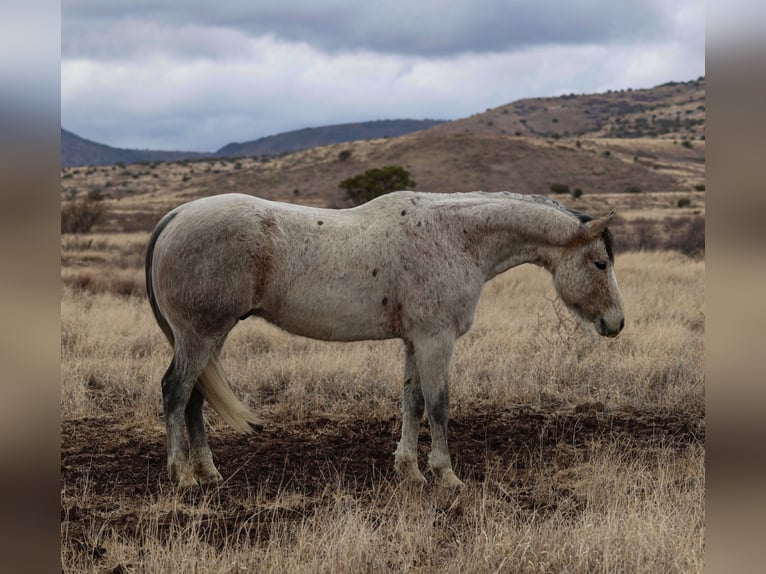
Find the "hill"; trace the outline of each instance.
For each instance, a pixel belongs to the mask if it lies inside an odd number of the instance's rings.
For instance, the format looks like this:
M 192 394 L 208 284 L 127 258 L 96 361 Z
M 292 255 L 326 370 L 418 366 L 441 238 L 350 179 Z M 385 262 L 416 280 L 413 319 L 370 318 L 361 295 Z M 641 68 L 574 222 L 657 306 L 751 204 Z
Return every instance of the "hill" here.
M 214 155 L 197 152 L 167 151 L 126 149 L 113 147 L 84 138 L 62 128 L 61 133 L 61 167 L 112 165 L 119 162 L 128 163 L 155 161 L 169 162 L 187 159 L 197 159 Z
M 297 151 L 319 146 L 361 140 L 395 137 L 432 127 L 445 122 L 441 120 L 420 120 L 405 119 L 401 120 L 382 120 L 366 122 L 341 124 L 328 126 L 302 129 L 265 137 L 243 143 L 232 143 L 223 147 L 215 153 L 220 156 L 237 157 L 259 155 L 276 155 L 281 153 Z
M 206 153 L 119 149 L 88 140 L 62 129 L 61 134 L 62 167 L 155 161 L 163 162 L 218 157 L 272 156 L 328 145 L 381 138 L 393 138 L 425 130 L 434 135 L 467 134 L 561 138 L 573 137 L 630 139 L 647 138 L 674 140 L 704 140 L 706 80 L 701 77 L 696 80 L 681 82 L 670 82 L 653 88 L 613 90 L 598 94 L 566 95 L 523 99 L 453 121 L 429 120 L 383 120 L 308 128 L 273 135 L 246 142 L 227 144 L 215 152 Z
M 671 82 L 648 89 L 628 89 L 597 94 L 579 95 L 571 94 L 559 96 L 523 99 L 432 128 L 434 133 L 473 133 L 503 135 L 555 137 L 585 137 L 628 138 L 652 137 L 663 139 L 704 139 L 706 82 L 703 76 L 696 80 L 684 82 Z
M 105 198 L 106 214 L 96 228 L 113 231 L 148 231 L 164 212 L 190 199 L 229 192 L 253 194 L 268 199 L 325 207 L 349 206 L 338 183 L 375 166 L 400 165 L 409 170 L 418 190 L 432 192 L 509 191 L 550 195 L 559 188 L 572 193 L 560 197 L 565 204 L 592 214 L 612 210 L 638 222 L 642 241 L 665 232 L 647 226 L 646 221 L 661 218 L 704 218 L 705 202 L 704 80 L 670 84 L 647 90 L 630 90 L 597 95 L 537 99 L 535 107 L 525 100 L 478 115 L 401 136 L 331 144 L 286 154 L 229 158 L 221 156 L 163 163 L 64 169 L 62 173 L 62 201 L 92 195 Z M 526 120 L 526 135 L 515 135 L 488 121 L 499 116 Z M 570 135 L 546 135 L 546 117 L 556 117 Z M 633 137 L 647 116 L 651 135 Z M 667 130 L 656 118 L 684 117 L 696 121 L 674 120 Z

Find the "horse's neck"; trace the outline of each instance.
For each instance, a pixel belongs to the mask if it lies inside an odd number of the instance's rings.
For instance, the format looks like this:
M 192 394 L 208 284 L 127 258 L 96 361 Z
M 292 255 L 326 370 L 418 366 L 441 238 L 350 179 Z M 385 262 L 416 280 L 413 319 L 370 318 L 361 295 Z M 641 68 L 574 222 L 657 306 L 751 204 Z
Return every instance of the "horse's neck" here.
M 465 236 L 468 250 L 473 253 L 479 266 L 484 272 L 487 280 L 516 266 L 526 263 L 531 263 L 542 266 L 551 271 L 561 247 L 576 233 L 579 222 L 575 219 L 554 206 L 543 203 L 521 200 L 508 200 L 488 203 L 463 210 Z

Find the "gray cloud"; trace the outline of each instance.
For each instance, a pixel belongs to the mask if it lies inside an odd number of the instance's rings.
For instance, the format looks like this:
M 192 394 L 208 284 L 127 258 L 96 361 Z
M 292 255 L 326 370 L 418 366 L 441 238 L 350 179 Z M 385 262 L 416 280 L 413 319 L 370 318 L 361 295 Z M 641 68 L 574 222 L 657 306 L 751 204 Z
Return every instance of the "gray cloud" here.
M 193 0 L 182 3 L 169 0 L 133 1 L 68 0 L 64 2 L 63 40 L 62 50 L 65 57 L 76 57 L 85 53 L 92 54 L 95 46 L 101 46 L 105 56 L 123 54 L 140 46 L 121 33 L 127 24 L 147 23 L 146 35 L 152 35 L 151 22 L 157 23 L 182 30 L 225 29 L 246 36 L 270 35 L 285 41 L 307 43 L 322 51 L 335 52 L 360 50 L 399 55 L 448 56 L 469 52 L 499 52 L 522 47 L 551 44 L 627 43 L 657 39 L 671 26 L 664 3 L 658 0 L 624 3 L 611 0 L 535 0 L 443 0 L 427 2 L 406 1 L 371 3 L 354 0 L 289 0 L 249 2 L 235 1 L 212 3 Z M 209 48 L 214 56 L 222 46 L 202 33 L 197 43 L 186 43 L 181 32 L 164 39 L 166 48 L 194 55 Z M 161 38 L 157 37 L 148 44 L 156 44 Z
M 645 87 L 704 74 L 704 0 L 645 0 L 628 4 L 593 0 L 567 2 L 506 0 L 455 0 L 426 3 L 389 2 L 376 6 L 345 0 L 284 0 L 280 2 L 171 2 L 167 0 L 64 0 L 62 21 L 61 112 L 63 126 L 83 136 L 115 146 L 212 151 L 231 141 L 241 141 L 308 126 L 391 118 L 459 118 L 524 97 Z

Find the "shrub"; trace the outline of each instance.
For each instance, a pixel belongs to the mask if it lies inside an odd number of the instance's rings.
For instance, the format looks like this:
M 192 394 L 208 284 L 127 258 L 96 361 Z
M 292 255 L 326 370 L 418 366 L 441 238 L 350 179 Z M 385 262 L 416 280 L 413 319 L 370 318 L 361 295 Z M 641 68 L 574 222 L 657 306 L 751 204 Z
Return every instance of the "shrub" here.
M 576 199 L 582 197 L 583 193 L 582 189 L 578 187 L 572 191 L 572 197 Z
M 625 193 L 639 193 L 643 190 L 637 185 L 631 185 L 627 187 L 624 189 Z
M 374 168 L 340 182 L 339 187 L 345 190 L 348 198 L 356 205 L 360 205 L 380 196 L 394 191 L 414 188 L 416 184 L 411 178 L 409 172 L 401 166 L 385 166 L 381 168 Z
M 342 150 L 338 155 L 339 160 L 344 161 L 345 161 L 350 158 L 352 154 L 351 150 L 345 149 L 347 150 Z
M 669 218 L 660 221 L 643 218 L 638 218 L 629 223 L 618 221 L 614 224 L 615 251 L 672 250 L 694 257 L 704 256 L 705 248 L 705 224 L 704 215 Z
M 93 226 L 101 217 L 104 211 L 103 205 L 100 200 L 87 199 L 66 202 L 61 209 L 61 233 L 86 233 L 90 231 Z
M 677 207 L 682 208 L 691 206 L 691 202 L 690 198 L 686 197 L 683 197 L 678 199 L 677 203 Z
M 694 190 L 697 191 L 705 191 L 705 185 L 704 183 L 702 184 L 698 184 L 694 186 Z
M 101 201 L 105 198 L 101 190 L 97 189 L 90 189 L 87 194 L 87 199 L 94 202 Z
M 670 236 L 666 248 L 678 251 L 689 256 L 702 256 L 705 252 L 705 221 L 703 216 L 696 216 L 694 217 L 685 217 L 666 220 L 666 224 L 670 229 Z
M 685 140 L 682 142 L 682 146 L 691 149 L 693 148 L 691 141 L 687 140 Z
M 550 189 L 552 193 L 561 194 L 570 194 L 570 189 L 568 185 L 559 183 L 550 183 Z

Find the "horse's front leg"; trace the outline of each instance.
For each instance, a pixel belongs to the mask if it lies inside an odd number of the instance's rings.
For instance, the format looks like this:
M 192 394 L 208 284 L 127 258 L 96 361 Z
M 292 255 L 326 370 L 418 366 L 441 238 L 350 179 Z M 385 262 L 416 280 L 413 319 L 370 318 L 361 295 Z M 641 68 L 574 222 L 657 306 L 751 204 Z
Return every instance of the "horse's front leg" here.
M 415 362 L 413 346 L 408 341 L 405 345 L 405 365 L 404 372 L 405 376 L 402 403 L 402 424 L 401 439 L 395 453 L 395 469 L 404 479 L 418 483 L 426 483 L 425 478 L 418 468 L 417 457 L 417 445 L 419 429 L 425 406 L 420 379 Z
M 455 338 L 448 335 L 424 338 L 414 343 L 415 363 L 419 374 L 432 440 L 432 447 L 428 460 L 432 470 L 444 486 L 455 487 L 464 485 L 454 473 L 448 449 L 447 430 L 449 411 L 449 371 Z

